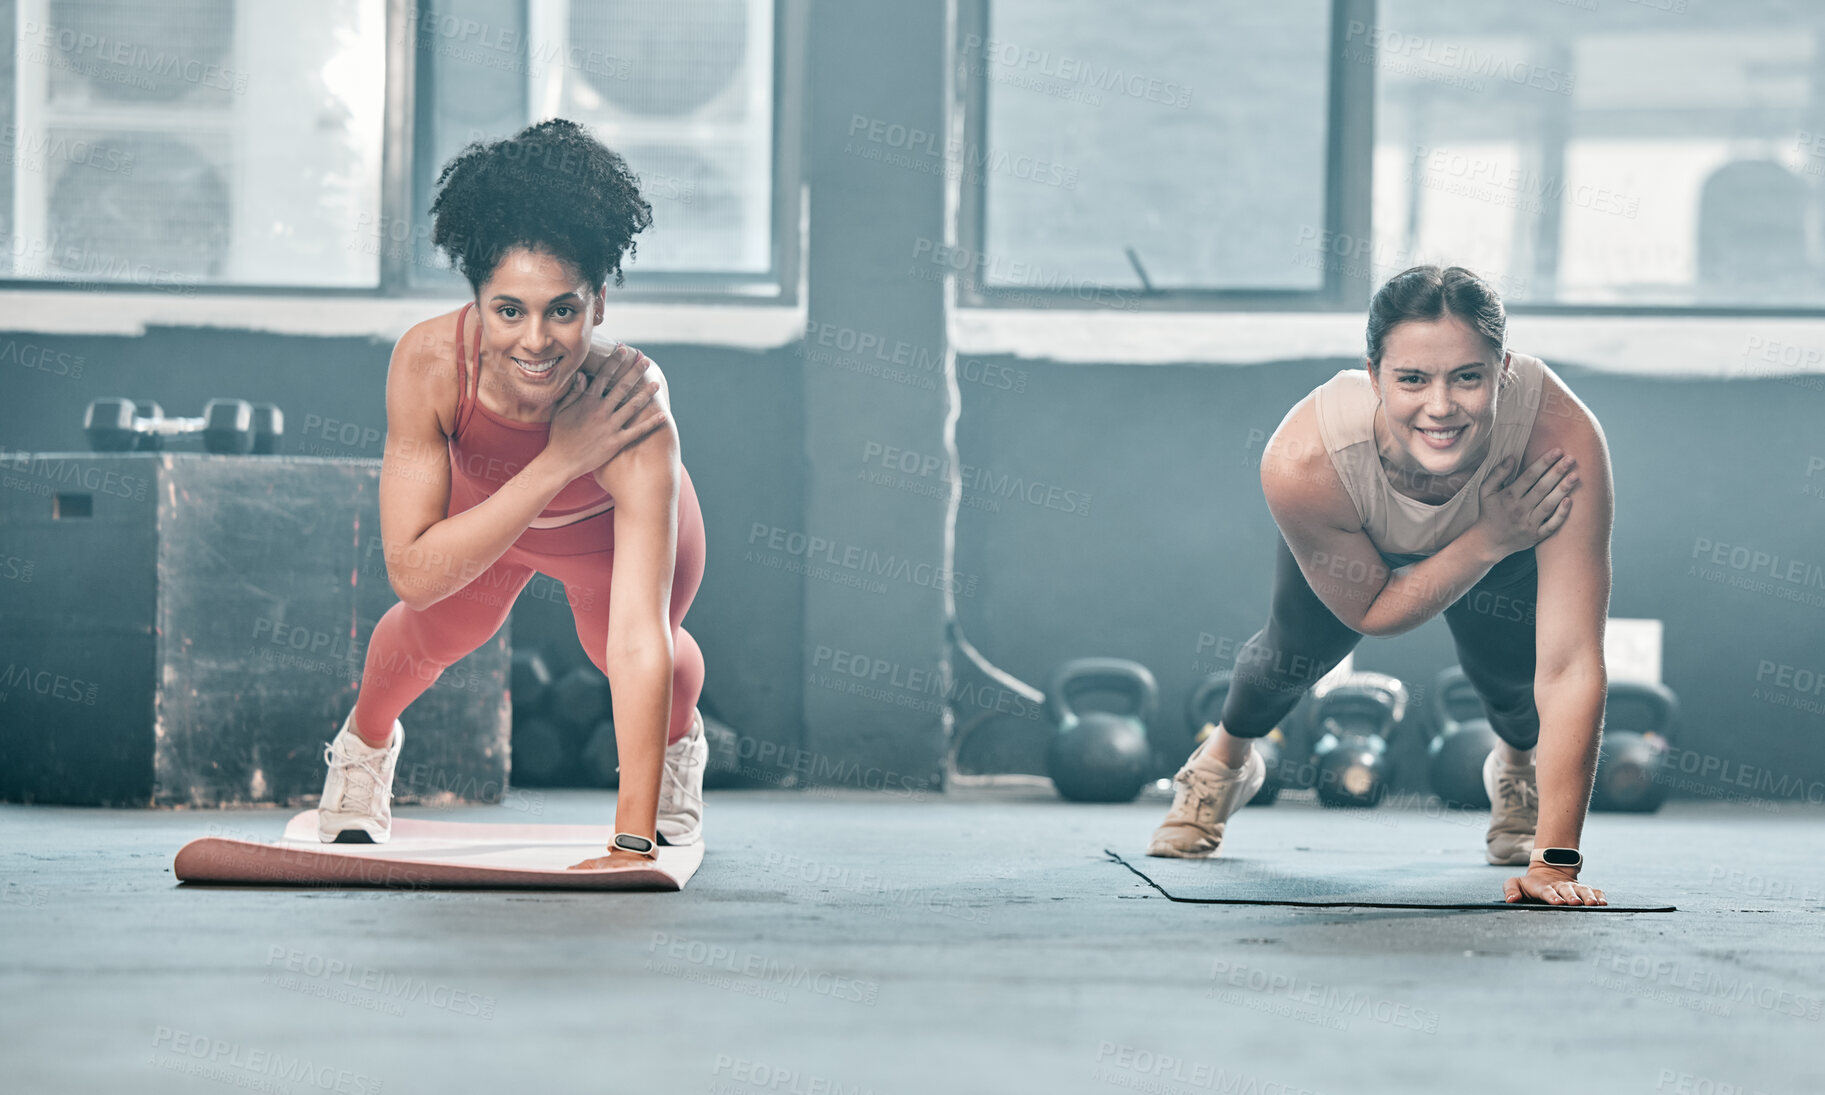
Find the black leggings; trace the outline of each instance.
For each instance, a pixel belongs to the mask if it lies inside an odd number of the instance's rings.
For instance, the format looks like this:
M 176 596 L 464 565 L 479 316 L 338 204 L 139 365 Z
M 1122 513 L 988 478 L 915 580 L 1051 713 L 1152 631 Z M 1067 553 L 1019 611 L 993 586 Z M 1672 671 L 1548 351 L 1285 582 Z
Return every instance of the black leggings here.
M 1342 660 L 1364 636 L 1342 623 L 1313 592 L 1283 539 L 1279 540 L 1269 622 L 1238 652 L 1233 680 L 1222 711 L 1222 727 L 1236 737 L 1255 738 L 1266 735 L 1288 715 L 1308 689 Z M 1443 614 L 1452 633 L 1463 670 L 1483 701 L 1495 733 L 1515 749 L 1531 749 L 1537 744 L 1539 721 L 1533 695 L 1537 569 L 1533 548 L 1506 557 Z M 1390 568 L 1408 566 L 1426 556 L 1381 554 Z

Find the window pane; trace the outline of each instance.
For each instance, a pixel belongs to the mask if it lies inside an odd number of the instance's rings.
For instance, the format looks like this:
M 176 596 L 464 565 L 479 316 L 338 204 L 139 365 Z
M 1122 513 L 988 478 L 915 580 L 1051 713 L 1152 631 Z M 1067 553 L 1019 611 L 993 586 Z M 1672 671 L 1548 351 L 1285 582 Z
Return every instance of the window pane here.
M 653 210 L 654 226 L 637 238 L 638 255 L 626 272 L 636 282 L 642 274 L 767 275 L 773 267 L 773 0 L 594 0 L 572 4 L 569 0 L 442 0 L 420 8 L 416 24 L 419 64 L 430 76 L 419 83 L 430 92 L 419 113 L 432 140 L 420 143 L 418 238 L 425 238 L 435 172 L 469 141 L 505 138 L 533 121 L 562 117 L 576 121 L 629 161 Z M 429 272 L 448 264 L 420 251 L 421 280 L 440 280 Z
M 963 60 L 986 86 L 986 148 L 966 153 L 964 184 L 984 189 L 983 283 L 987 286 L 1094 285 L 1140 288 L 1136 260 L 1156 288 L 1315 290 L 1323 283 L 1322 263 L 1303 261 L 1299 242 L 1324 228 L 1330 0 L 1281 0 L 1273 4 L 1212 4 L 1139 0 L 1115 5 L 1102 0 L 990 0 L 987 40 L 964 39 Z
M 311 5 L 221 0 L 16 0 L 13 24 L 17 78 L 8 134 L 11 226 L 5 276 L 176 287 L 202 283 L 363 287 L 378 284 L 378 258 L 359 247 L 351 228 L 379 207 L 385 73 L 384 0 L 315 0 Z
M 1573 304 L 1709 306 L 1817 306 L 1825 303 L 1825 267 L 1820 246 L 1821 178 L 1825 171 L 1825 90 L 1817 67 L 1821 6 L 1771 0 L 1645 0 L 1641 2 L 1473 5 L 1445 0 L 1382 0 L 1378 26 L 1350 26 L 1347 59 L 1378 65 L 1374 230 L 1379 275 L 1416 261 L 1456 262 L 1492 277 L 1513 301 Z

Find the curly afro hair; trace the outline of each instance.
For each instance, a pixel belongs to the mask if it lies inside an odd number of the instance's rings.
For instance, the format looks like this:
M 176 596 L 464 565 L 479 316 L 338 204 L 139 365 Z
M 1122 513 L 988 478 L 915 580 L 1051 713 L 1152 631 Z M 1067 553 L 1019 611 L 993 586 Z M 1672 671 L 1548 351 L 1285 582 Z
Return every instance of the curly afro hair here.
M 622 260 L 635 254 L 634 236 L 652 224 L 652 212 L 624 158 L 594 139 L 581 125 L 563 118 L 528 126 L 513 137 L 488 143 L 472 142 L 442 168 L 432 209 L 432 243 L 449 255 L 477 294 L 508 250 L 521 246 L 546 252 L 573 266 L 592 288 L 603 286 L 611 273 L 617 287 L 623 285 Z

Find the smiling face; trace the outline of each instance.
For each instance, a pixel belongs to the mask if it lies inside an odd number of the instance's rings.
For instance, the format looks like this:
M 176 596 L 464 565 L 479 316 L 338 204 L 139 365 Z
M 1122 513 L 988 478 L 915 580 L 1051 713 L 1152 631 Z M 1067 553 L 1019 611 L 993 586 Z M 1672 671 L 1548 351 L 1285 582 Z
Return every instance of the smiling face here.
M 1370 362 L 1370 371 L 1382 403 L 1378 435 L 1384 459 L 1413 477 L 1446 477 L 1475 470 L 1489 450 L 1497 405 L 1498 377 L 1507 366 L 1507 357 L 1464 322 L 1449 313 L 1437 320 L 1409 320 L 1395 325 L 1386 335 L 1379 369 Z
M 482 369 L 505 413 L 529 421 L 548 419 L 551 410 L 589 355 L 594 328 L 603 321 L 606 286 L 592 288 L 581 281 L 572 266 L 545 252 L 516 248 L 505 253 L 489 278 L 479 288 L 476 303 L 482 326 Z

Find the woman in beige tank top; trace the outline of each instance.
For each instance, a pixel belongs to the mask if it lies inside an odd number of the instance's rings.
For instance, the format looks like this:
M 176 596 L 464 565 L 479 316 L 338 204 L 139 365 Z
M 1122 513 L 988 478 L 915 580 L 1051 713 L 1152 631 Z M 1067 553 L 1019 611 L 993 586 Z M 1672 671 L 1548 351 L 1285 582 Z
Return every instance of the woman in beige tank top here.
M 1342 372 L 1292 408 L 1264 450 L 1261 475 L 1266 501 L 1282 536 L 1269 621 L 1241 650 L 1220 725 L 1175 777 L 1175 803 L 1148 848 L 1152 855 L 1191 858 L 1216 856 L 1228 817 L 1260 787 L 1266 770 L 1251 741 L 1272 731 L 1310 687 L 1367 635 L 1399 635 L 1442 613 L 1501 742 L 1484 771 L 1493 806 L 1486 853 L 1490 863 L 1527 865 L 1526 874 L 1505 880 L 1505 898 L 1562 904 L 1606 904 L 1602 891 L 1578 882 L 1580 837 L 1591 791 L 1607 681 L 1601 652 L 1611 583 L 1612 486 L 1607 448 L 1597 420 L 1544 363 L 1506 349 L 1506 314 L 1494 290 L 1469 270 L 1431 266 L 1408 269 L 1384 285 L 1371 304 L 1364 369 Z

